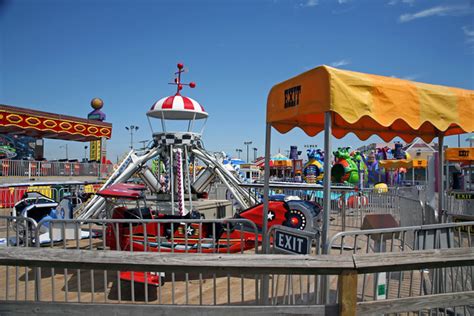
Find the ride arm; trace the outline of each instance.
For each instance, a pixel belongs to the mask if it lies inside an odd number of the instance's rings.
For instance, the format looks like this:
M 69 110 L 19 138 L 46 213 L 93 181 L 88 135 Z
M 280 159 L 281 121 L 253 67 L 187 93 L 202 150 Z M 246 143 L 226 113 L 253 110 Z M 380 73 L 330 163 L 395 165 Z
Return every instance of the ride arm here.
M 153 191 L 158 192 L 160 188 L 159 183 L 146 165 L 146 162 L 160 154 L 162 148 L 154 147 L 142 156 L 138 156 L 133 149 L 129 152 L 125 158 L 100 189 L 102 190 L 113 184 L 125 182 L 136 173 L 139 172 L 146 185 Z M 75 213 L 78 219 L 85 219 L 97 217 L 105 208 L 105 198 L 96 195 Z
M 234 196 L 243 209 L 249 208 L 251 206 L 257 203 L 254 197 L 249 195 L 240 185 L 241 184 L 240 180 L 235 177 L 230 171 L 225 168 L 223 164 L 214 157 L 199 148 L 196 148 L 192 150 L 195 155 L 201 160 L 208 165 L 208 166 L 219 178 Z

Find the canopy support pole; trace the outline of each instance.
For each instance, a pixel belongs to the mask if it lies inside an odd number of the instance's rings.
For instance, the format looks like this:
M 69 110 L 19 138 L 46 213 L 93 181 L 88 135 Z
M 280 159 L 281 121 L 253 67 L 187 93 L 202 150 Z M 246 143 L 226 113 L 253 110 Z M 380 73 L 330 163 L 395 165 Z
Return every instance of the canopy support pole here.
M 444 159 L 444 153 L 443 149 L 444 145 L 444 135 L 440 133 L 438 136 L 439 141 L 438 148 L 438 175 L 437 173 L 438 181 L 438 222 L 442 224 L 444 213 L 443 214 L 444 195 L 443 171 Z
M 323 254 L 328 254 L 329 251 L 328 246 L 330 219 L 330 209 L 331 177 L 331 160 L 332 144 L 331 140 L 332 132 L 332 116 L 330 111 L 325 112 L 325 117 L 324 122 L 325 126 L 324 133 L 324 150 L 325 154 L 324 161 L 324 170 L 323 193 L 323 215 L 322 238 Z
M 330 201 L 331 191 L 331 168 L 332 138 L 332 115 L 330 111 L 326 111 L 324 118 L 324 169 L 323 192 L 323 211 L 322 242 L 321 242 L 323 254 L 329 254 L 329 245 L 330 213 L 331 199 Z M 326 304 L 329 300 L 329 279 L 326 275 L 321 277 L 321 303 Z
M 264 176 L 264 188 L 263 215 L 262 232 L 262 248 L 264 254 L 269 253 L 269 242 L 267 234 L 268 221 L 269 201 L 269 184 L 270 172 L 271 130 L 271 124 L 267 122 L 266 126 L 265 141 L 265 153 Z M 261 300 L 263 305 L 268 305 L 269 283 L 269 278 L 268 274 L 264 274 L 262 279 L 261 290 Z
M 267 123 L 266 127 L 265 142 L 265 147 L 264 182 L 264 204 L 263 213 L 262 234 L 262 238 L 263 252 L 268 253 L 267 245 L 266 240 L 268 221 L 269 199 L 269 187 L 270 169 L 271 133 L 271 124 Z

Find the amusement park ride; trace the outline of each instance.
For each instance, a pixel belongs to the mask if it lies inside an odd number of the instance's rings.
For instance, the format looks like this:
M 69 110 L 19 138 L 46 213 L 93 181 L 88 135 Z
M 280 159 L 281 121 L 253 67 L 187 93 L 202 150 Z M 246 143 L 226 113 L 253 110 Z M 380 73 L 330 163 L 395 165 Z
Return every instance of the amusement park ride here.
M 181 76 L 184 71 L 184 65 L 179 63 L 174 82 L 169 84 L 176 85 L 177 89 L 174 95 L 162 98 L 153 104 L 147 114 L 153 134 L 154 144 L 144 153 L 140 153 L 132 149 L 104 185 L 103 190 L 114 184 L 127 182 L 134 175 L 138 175 L 146 186 L 152 193 L 166 195 L 171 203 L 171 215 L 186 215 L 192 208 L 192 194 L 200 194 L 213 181 L 217 178 L 227 187 L 237 201 L 241 209 L 245 209 L 257 203 L 256 199 L 239 186 L 241 180 L 223 165 L 223 157 L 209 153 L 204 148 L 201 140 L 208 114 L 198 102 L 180 94 L 184 86 L 195 87 L 195 82 L 185 83 L 181 82 Z M 98 194 L 83 207 L 75 213 L 79 219 L 105 217 L 105 199 Z M 190 170 L 196 158 L 203 162 L 208 167 L 201 171 L 196 179 L 191 179 L 190 174 L 184 170 Z M 158 175 L 153 174 L 147 163 L 158 160 L 158 166 L 164 165 L 166 170 L 165 174 L 161 174 L 161 168 L 158 168 Z M 171 124 L 176 123 L 187 123 L 187 129 L 179 131 L 171 131 L 167 129 L 167 123 Z M 153 132 L 153 127 L 149 118 L 160 120 L 161 131 Z M 205 120 L 200 130 L 196 132 L 196 126 L 200 120 Z M 189 201 L 189 210 L 185 210 L 185 199 L 186 195 Z
M 106 234 L 107 245 L 112 249 L 140 251 L 223 253 L 233 253 L 253 248 L 260 242 L 263 219 L 263 204 L 242 188 L 240 178 L 223 165 L 221 157 L 213 155 L 204 149 L 201 141 L 204 125 L 199 132 L 193 131 L 197 120 L 207 119 L 208 114 L 198 102 L 181 94 L 182 86 L 196 87 L 195 83 L 186 84 L 181 81 L 181 76 L 184 71 L 184 64 L 178 64 L 177 76 L 173 83 L 177 88 L 175 95 L 163 98 L 154 103 L 147 113 L 148 118 L 159 119 L 162 130 L 153 134 L 154 144 L 143 156 L 132 150 L 94 198 L 77 212 L 77 219 L 97 218 L 157 220 L 181 220 L 201 218 L 201 214 L 193 210 L 193 194 L 200 193 L 216 178 L 226 185 L 240 206 L 240 211 L 233 216 L 237 219 L 247 219 L 255 224 L 259 232 L 258 237 L 249 227 L 232 225 L 231 227 L 213 223 L 188 224 L 178 223 L 147 222 L 143 225 L 130 226 L 126 224 L 109 225 Z M 269 226 L 282 225 L 303 230 L 314 230 L 320 211 L 320 206 L 316 204 L 279 201 L 270 201 Z M 168 197 L 171 203 L 171 210 L 165 214 L 146 207 L 145 189 Z M 137 282 L 145 282 L 151 285 L 159 285 L 161 281 L 161 273 L 151 274 L 121 271 L 121 278 L 125 280 L 133 279 Z M 202 171 L 192 184 L 190 173 L 190 164 L 195 165 L 196 157 L 208 166 Z M 162 168 L 158 168 L 158 175 L 153 174 L 147 165 L 152 159 L 158 159 L 166 168 L 167 178 L 160 174 Z M 166 126 L 167 120 L 187 122 L 187 131 L 169 131 Z M 138 174 L 145 185 L 130 184 L 125 182 L 134 174 Z M 185 199 L 187 195 L 189 208 L 185 209 Z M 129 207 L 131 201 L 136 203 L 136 208 Z

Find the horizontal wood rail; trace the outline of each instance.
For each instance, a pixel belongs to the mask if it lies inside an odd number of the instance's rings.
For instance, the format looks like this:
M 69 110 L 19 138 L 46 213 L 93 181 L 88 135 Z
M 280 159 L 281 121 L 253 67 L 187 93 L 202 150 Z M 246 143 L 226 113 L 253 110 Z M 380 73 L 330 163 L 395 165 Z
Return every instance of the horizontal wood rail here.
M 336 275 L 347 269 L 353 269 L 354 262 L 351 256 L 333 256 L 275 255 L 234 254 L 196 254 L 118 251 L 100 251 L 44 248 L 8 247 L 0 250 L 0 265 L 81 269 L 150 271 L 171 272 L 210 272 L 264 274 L 323 274 Z
M 0 301 L 0 315 L 4 316 L 15 315 L 22 315 L 26 316 L 35 315 L 60 316 L 107 315 L 125 316 L 134 315 L 156 315 L 187 316 L 191 315 L 208 316 L 217 316 L 256 315 L 263 316 L 286 315 L 313 315 L 311 316 L 338 315 L 338 305 L 297 305 L 275 306 L 219 306 L 159 305 L 117 304 L 89 304 L 67 303 L 37 302 L 32 302 L 24 303 Z
M 6 247 L 0 251 L 0 265 L 86 269 L 121 270 L 174 272 L 205 272 L 210 270 L 229 273 L 233 272 L 259 274 L 310 274 L 339 275 L 344 271 L 355 271 L 359 274 L 364 273 L 384 272 L 474 265 L 474 248 L 441 249 L 394 253 L 380 253 L 357 255 L 322 255 L 316 256 L 294 255 L 226 254 L 198 254 L 142 252 L 106 251 L 18 247 Z
M 469 266 L 474 266 L 474 248 L 441 249 L 396 253 L 383 253 L 356 255 L 321 255 L 317 256 L 232 254 L 183 254 L 144 252 L 99 251 L 17 247 L 6 247 L 0 250 L 0 265 L 34 267 L 131 271 L 190 272 L 240 274 L 263 274 L 339 275 L 339 306 L 332 305 L 324 306 L 282 306 L 248 307 L 218 306 L 200 307 L 205 314 L 224 313 L 230 315 L 241 312 L 246 312 L 253 308 L 255 313 L 310 313 L 322 315 L 338 310 L 341 315 L 354 315 L 358 313 L 362 315 L 414 311 L 426 308 L 467 305 L 474 301 L 474 291 L 441 294 L 363 302 L 357 302 L 357 275 L 365 273 L 387 272 L 424 269 Z M 175 315 L 173 308 L 184 313 L 187 306 L 170 307 L 169 314 Z M 19 308 L 20 302 L 0 302 L 5 303 L 12 308 Z M 64 304 L 55 303 L 58 312 L 64 308 Z M 2 310 L 8 307 L 1 307 L 0 312 L 3 316 Z M 111 311 L 115 306 L 106 307 Z M 35 306 L 42 303 L 34 302 Z M 30 307 L 22 306 L 23 310 Z

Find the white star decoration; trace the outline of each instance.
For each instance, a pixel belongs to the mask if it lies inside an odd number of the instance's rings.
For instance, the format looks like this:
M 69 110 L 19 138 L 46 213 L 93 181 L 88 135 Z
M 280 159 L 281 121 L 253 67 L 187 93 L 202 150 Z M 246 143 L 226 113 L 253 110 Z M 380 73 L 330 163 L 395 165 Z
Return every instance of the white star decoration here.
M 272 211 L 269 211 L 267 215 L 268 220 L 271 221 L 274 219 L 275 215 Z
M 194 233 L 194 229 L 190 226 L 188 226 L 186 230 L 186 232 L 188 236 L 192 236 Z

